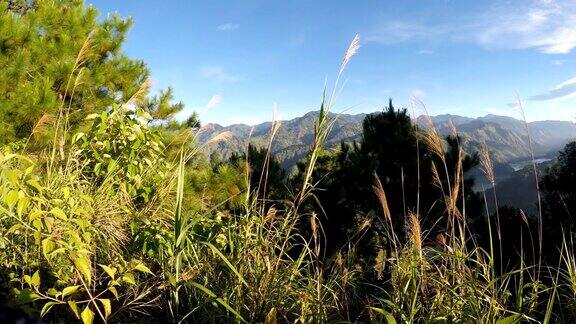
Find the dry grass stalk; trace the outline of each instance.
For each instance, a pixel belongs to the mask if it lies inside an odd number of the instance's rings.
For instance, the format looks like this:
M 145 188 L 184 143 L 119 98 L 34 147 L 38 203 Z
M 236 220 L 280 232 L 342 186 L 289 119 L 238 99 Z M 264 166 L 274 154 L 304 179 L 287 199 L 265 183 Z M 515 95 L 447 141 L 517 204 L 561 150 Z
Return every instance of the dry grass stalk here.
M 526 225 L 528 226 L 529 225 L 527 217 L 523 209 L 520 209 L 520 213 L 519 214 L 522 220 L 525 224 Z
M 391 215 L 387 200 L 387 198 L 384 189 L 380 180 L 377 174 L 374 174 L 374 183 L 373 188 L 375 193 L 382 208 L 384 217 L 385 217 L 386 221 L 391 222 Z
M 31 134 L 31 136 L 33 136 L 44 131 L 48 127 L 55 122 L 55 118 L 53 114 L 46 113 L 41 116 L 41 117 L 36 123 L 33 128 Z
M 449 213 L 452 217 L 456 217 L 461 219 L 462 215 L 458 209 L 457 203 L 461 187 L 462 167 L 463 152 L 461 148 L 459 148 L 458 151 L 457 163 L 454 178 L 454 185 L 453 183 L 451 194 L 449 198 Z
M 422 233 L 421 229 L 420 222 L 417 215 L 413 213 L 409 213 L 408 218 L 407 230 L 408 234 L 408 238 L 414 250 L 421 259 L 422 256 Z
M 356 34 L 349 46 L 347 50 L 341 63 L 339 71 L 339 75 L 341 75 L 345 69 L 351 59 L 358 51 L 360 47 L 360 39 L 358 34 Z
M 439 175 L 438 169 L 435 162 L 432 162 L 431 166 L 433 178 L 433 181 L 434 185 L 443 190 L 443 186 Z
M 421 131 L 417 133 L 419 137 L 419 139 L 423 141 L 431 150 L 435 154 L 443 161 L 445 160 L 444 152 L 445 154 L 444 142 L 434 127 L 432 127 L 425 130 Z
M 483 143 L 480 149 L 479 156 L 480 154 L 480 166 L 481 170 L 492 185 L 493 187 L 495 184 L 495 179 L 493 165 L 489 152 L 485 143 Z
M 124 105 L 124 107 L 133 107 L 141 106 L 144 102 L 150 90 L 152 83 L 149 77 L 143 81 L 138 90 L 128 99 Z

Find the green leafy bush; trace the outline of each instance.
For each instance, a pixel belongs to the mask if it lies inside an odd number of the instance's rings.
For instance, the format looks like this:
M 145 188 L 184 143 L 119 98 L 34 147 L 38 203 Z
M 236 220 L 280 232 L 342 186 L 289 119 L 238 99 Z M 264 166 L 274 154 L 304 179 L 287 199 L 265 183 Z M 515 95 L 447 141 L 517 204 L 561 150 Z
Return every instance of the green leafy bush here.
M 79 178 L 80 172 L 61 173 L 51 178 L 38 171 L 34 162 L 22 156 L 3 152 L 0 156 L 0 257 L 2 267 L 8 269 L 13 293 L 20 303 L 34 302 L 44 315 L 54 309 L 67 309 L 69 314 L 90 324 L 95 314 L 105 320 L 112 314 L 112 302 L 121 298 L 120 290 L 135 284 L 138 272 L 152 273 L 142 262 L 135 260 L 125 261 L 119 250 L 98 251 L 101 247 L 111 248 L 114 235 L 108 235 L 104 222 L 113 222 L 109 215 L 102 215 L 101 197 L 89 182 Z M 115 223 L 107 227 L 122 231 Z
M 151 120 L 150 115 L 139 108 L 134 111 L 127 110 L 123 107 L 112 106 L 112 110 L 90 115 L 86 118 L 93 121 L 91 128 L 87 133 L 76 133 L 72 141 L 80 147 L 76 152 L 76 157 L 82 162 L 84 174 L 92 181 L 98 184 L 110 181 L 118 185 L 119 189 L 127 193 L 138 203 L 148 202 L 157 185 L 163 178 L 168 167 L 163 154 L 164 147 L 161 137 L 157 131 L 149 127 L 145 122 Z

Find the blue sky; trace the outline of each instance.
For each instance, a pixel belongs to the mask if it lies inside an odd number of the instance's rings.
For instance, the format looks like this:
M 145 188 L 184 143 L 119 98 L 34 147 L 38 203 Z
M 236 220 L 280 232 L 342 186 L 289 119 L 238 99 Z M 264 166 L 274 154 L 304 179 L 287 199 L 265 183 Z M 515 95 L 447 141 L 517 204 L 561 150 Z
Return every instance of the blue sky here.
M 380 110 L 391 96 L 397 107 L 407 106 L 410 95 L 420 97 L 432 115 L 447 113 L 476 117 L 491 113 L 519 117 L 519 113 L 512 103 L 517 93 L 525 100 L 527 120 L 561 119 L 575 121 L 576 115 L 576 0 L 469 1 L 465 0 L 366 0 L 362 1 L 266 0 L 155 1 L 147 0 L 116 1 L 94 0 L 88 2 L 98 8 L 102 15 L 116 11 L 135 20 L 124 51 L 132 57 L 142 59 L 150 66 L 155 90 L 172 85 L 177 98 L 186 104 L 187 113 L 197 110 L 203 122 L 254 124 L 271 119 L 274 106 L 280 119 L 297 117 L 318 107 L 325 80 L 330 85 L 336 75 L 343 54 L 355 34 L 360 34 L 361 48 L 350 64 L 344 76 L 346 84 L 334 111 L 350 113 L 369 112 Z

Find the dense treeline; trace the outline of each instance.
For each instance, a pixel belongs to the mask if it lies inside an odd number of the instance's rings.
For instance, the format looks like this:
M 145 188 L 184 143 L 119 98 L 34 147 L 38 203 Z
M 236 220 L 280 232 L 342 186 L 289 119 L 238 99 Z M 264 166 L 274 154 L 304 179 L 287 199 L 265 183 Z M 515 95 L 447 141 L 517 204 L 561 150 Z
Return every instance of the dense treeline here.
M 120 50 L 131 22 L 115 15 L 99 21 L 97 11 L 77 0 L 37 1 L 1 0 L 0 5 L 0 233 L 0 322 L 33 322 L 40 317 L 47 322 L 306 322 L 475 322 L 506 323 L 529 322 L 572 322 L 576 317 L 576 267 L 572 243 L 576 197 L 576 142 L 566 146 L 553 166 L 542 176 L 535 173 L 541 198 L 534 214 L 504 205 L 489 215 L 486 202 L 497 206 L 497 191 L 491 197 L 474 192 L 469 171 L 479 166 L 490 183 L 495 183 L 490 151 L 464 152 L 456 129 L 444 139 L 431 126 L 420 129 L 404 109 L 395 109 L 393 103 L 364 119 L 362 139 L 331 151 L 323 145 L 334 121 L 327 116 L 333 100 L 323 99 L 312 147 L 294 175 L 288 175 L 267 148 L 252 146 L 224 161 L 215 154 L 207 158 L 195 139 L 202 130 L 196 113 L 181 123 L 173 117 L 184 108 L 182 103 L 174 103 L 171 88 L 150 97 L 146 63 L 126 57 Z M 359 47 L 356 37 L 344 57 L 340 74 Z M 270 135 L 271 144 L 280 125 L 274 123 Z M 228 140 L 224 135 L 211 139 L 211 143 Z

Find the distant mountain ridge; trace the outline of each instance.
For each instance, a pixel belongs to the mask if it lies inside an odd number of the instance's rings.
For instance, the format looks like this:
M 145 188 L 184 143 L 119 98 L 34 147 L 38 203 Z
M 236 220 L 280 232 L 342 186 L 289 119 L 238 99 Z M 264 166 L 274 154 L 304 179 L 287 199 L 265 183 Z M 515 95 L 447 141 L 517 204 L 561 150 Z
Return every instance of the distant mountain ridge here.
M 495 162 L 505 164 L 530 158 L 530 145 L 536 157 L 554 157 L 565 144 L 576 139 L 576 124 L 572 122 L 551 120 L 531 122 L 526 125 L 523 121 L 504 116 L 492 115 L 476 118 L 445 114 L 429 117 L 441 135 L 452 134 L 452 123 L 463 140 L 465 149 L 469 152 L 478 151 L 484 142 L 490 151 Z M 312 111 L 300 117 L 282 122 L 272 144 L 272 151 L 286 169 L 290 169 L 308 153 L 313 140 L 315 123 L 318 117 L 319 111 Z M 235 152 L 245 152 L 249 137 L 251 143 L 258 146 L 268 145 L 272 122 L 267 122 L 253 126 L 242 124 L 223 126 L 216 124 L 208 124 L 202 127 L 199 137 L 199 143 L 206 143 L 211 139 L 225 133 L 227 139 L 207 144 L 208 153 L 217 152 L 225 159 Z M 336 121 L 326 143 L 327 147 L 336 147 L 341 141 L 350 142 L 361 139 L 362 133 L 362 122 L 367 114 L 331 114 L 330 118 L 336 117 Z M 428 117 L 420 116 L 416 122 L 426 128 Z M 526 134 L 529 129 L 530 137 Z

